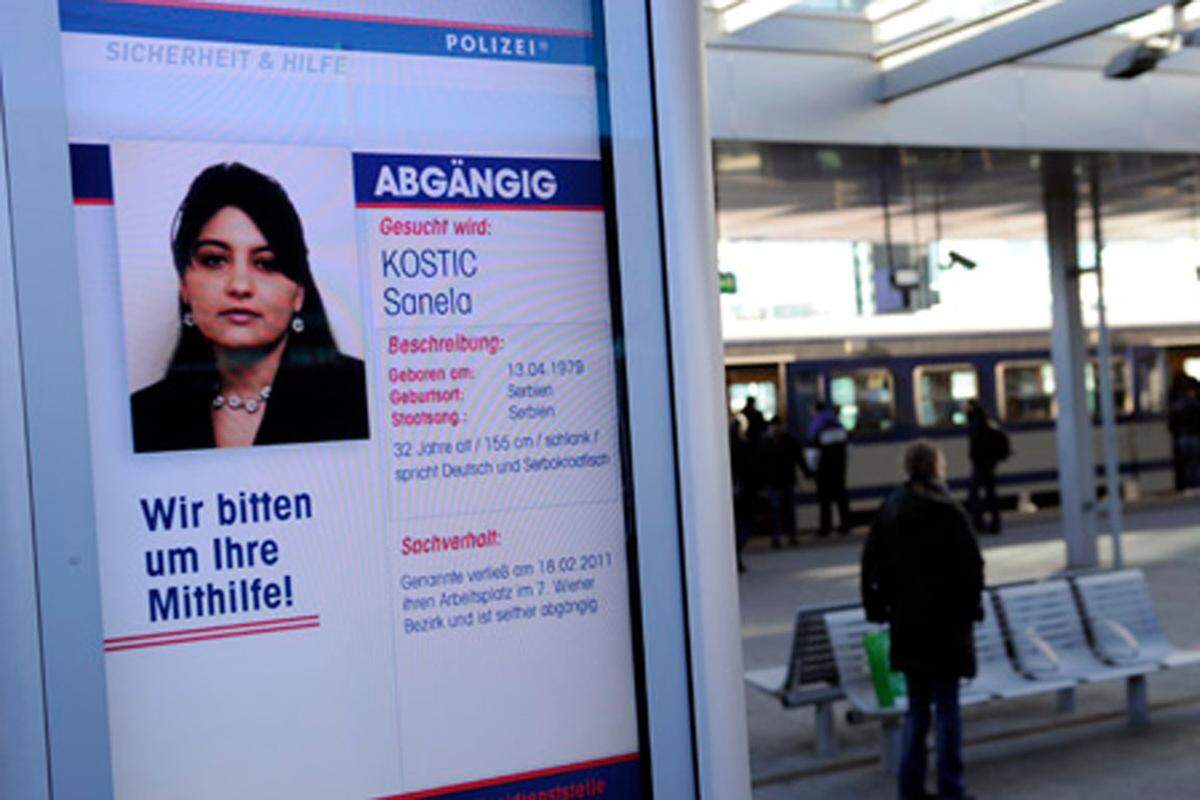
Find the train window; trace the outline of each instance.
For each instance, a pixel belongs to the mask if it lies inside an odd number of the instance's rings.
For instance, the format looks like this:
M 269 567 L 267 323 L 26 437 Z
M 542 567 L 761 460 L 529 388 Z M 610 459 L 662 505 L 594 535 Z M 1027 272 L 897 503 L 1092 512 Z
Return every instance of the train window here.
M 1166 399 L 1167 395 L 1165 358 L 1162 353 L 1140 355 L 1137 359 L 1137 382 L 1138 408 L 1140 412 L 1149 414 L 1162 413 L 1166 410 Z
M 1005 421 L 1018 422 L 1049 421 L 1055 417 L 1057 410 L 1053 367 L 1049 362 L 1028 362 L 1002 363 L 997 367 L 1001 397 L 1001 407 Z
M 975 368 L 969 365 L 960 364 L 954 365 L 922 366 L 914 369 L 914 383 L 916 395 L 917 424 L 922 427 L 946 427 L 963 426 L 967 423 L 965 406 L 968 400 L 979 399 L 978 377 Z
M 830 383 L 830 401 L 839 407 L 842 424 L 849 430 L 868 433 L 887 431 L 893 427 L 895 419 L 894 388 L 893 376 L 889 370 L 876 367 L 832 372 Z
M 1193 379 L 1200 380 L 1200 357 L 1190 357 L 1183 360 L 1182 367 L 1184 373 Z
M 728 387 L 729 410 L 735 414 L 742 411 L 748 398 L 753 397 L 758 410 L 762 413 L 765 419 L 769 420 L 778 413 L 778 401 L 775 383 L 769 381 L 731 382 Z
M 1128 373 L 1124 357 L 1113 357 L 1111 363 L 1113 394 L 1115 411 L 1117 415 L 1128 414 L 1132 412 L 1132 395 L 1129 389 Z M 1085 367 L 1085 383 L 1089 413 L 1096 416 L 1099 412 L 1100 396 L 1097 377 L 1099 373 L 1098 363 L 1093 359 Z

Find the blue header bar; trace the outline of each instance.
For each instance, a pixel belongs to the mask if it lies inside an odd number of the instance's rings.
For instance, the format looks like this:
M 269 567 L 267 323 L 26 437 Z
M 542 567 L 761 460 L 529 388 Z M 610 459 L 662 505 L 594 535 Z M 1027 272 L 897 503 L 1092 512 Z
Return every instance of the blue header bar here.
M 603 175 L 600 161 L 557 159 L 493 158 L 440 155 L 356 154 L 353 158 L 356 204 L 362 207 L 491 208 L 502 209 L 599 210 L 603 208 Z
M 513 26 L 346 12 L 258 6 L 200 0 L 59 0 L 61 27 L 66 32 L 203 40 L 272 46 L 285 46 L 540 63 L 591 65 L 594 61 L 594 41 L 589 31 Z
M 102 205 L 111 204 L 113 197 L 113 186 L 109 146 L 100 144 L 80 144 L 70 143 L 69 148 L 73 200 L 78 204 L 93 204 Z

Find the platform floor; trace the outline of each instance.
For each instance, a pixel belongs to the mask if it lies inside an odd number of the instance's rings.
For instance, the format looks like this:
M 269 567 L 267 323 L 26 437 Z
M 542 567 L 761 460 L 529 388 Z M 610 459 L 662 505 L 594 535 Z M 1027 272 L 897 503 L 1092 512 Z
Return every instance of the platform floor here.
M 967 789 L 981 798 L 1179 798 L 1200 796 L 1200 668 L 1155 674 L 1148 679 L 1153 714 L 1148 728 L 1131 731 L 1124 719 L 1124 682 L 1078 688 L 1076 712 L 1059 715 L 1052 695 L 965 709 Z M 763 800 L 813 798 L 894 798 L 894 782 L 881 772 L 877 724 L 848 725 L 844 720 L 844 703 L 837 707 L 840 753 L 831 759 L 816 756 L 812 709 L 784 710 L 775 699 L 746 688 L 754 797 Z M 746 670 L 778 665 L 786 659 L 795 609 L 807 605 L 858 600 L 858 559 L 866 531 L 858 530 L 847 538 L 818 541 L 804 536 L 798 546 L 772 551 L 763 540 L 751 543 L 744 557 L 750 570 L 740 577 L 743 650 Z M 1200 646 L 1200 500 L 1193 498 L 1146 504 L 1126 511 L 1125 561 L 1146 572 L 1166 631 L 1177 646 Z M 988 584 L 1049 576 L 1064 567 L 1064 547 L 1055 515 L 1012 519 L 1002 536 L 982 537 Z M 1108 536 L 1101 536 L 1101 564 L 1111 564 Z

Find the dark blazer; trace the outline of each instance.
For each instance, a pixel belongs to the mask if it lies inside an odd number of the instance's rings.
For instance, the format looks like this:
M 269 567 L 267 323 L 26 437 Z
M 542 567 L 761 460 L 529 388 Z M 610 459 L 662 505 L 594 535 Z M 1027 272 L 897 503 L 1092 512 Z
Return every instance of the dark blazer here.
M 285 358 L 272 386 L 271 395 L 260 412 L 264 417 L 254 442 L 258 445 L 365 439 L 369 434 L 364 365 L 362 361 L 339 354 L 331 360 L 314 364 L 296 363 Z M 152 452 L 211 448 L 216 447 L 211 416 L 216 384 L 215 373 L 208 371 L 199 375 L 169 374 L 159 382 L 135 392 L 130 398 L 135 452 Z
M 951 676 L 972 677 L 976 670 L 972 623 L 983 618 L 984 563 L 965 512 L 943 487 L 909 483 L 896 490 L 878 510 L 862 555 L 861 590 L 865 613 L 870 621 L 890 623 L 892 669 L 943 677 Z

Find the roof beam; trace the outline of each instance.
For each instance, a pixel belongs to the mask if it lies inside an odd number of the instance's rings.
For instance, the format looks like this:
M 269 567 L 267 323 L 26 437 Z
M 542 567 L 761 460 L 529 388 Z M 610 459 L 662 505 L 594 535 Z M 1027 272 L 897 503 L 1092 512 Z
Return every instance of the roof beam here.
M 880 102 L 888 102 L 1002 64 L 1017 60 L 1102 31 L 1170 4 L 1168 0 L 1057 0 L 1009 19 L 999 18 L 991 26 L 889 68 L 885 63 L 902 58 L 902 53 L 885 58 L 876 98 Z
M 732 34 L 777 14 L 794 4 L 795 0 L 742 0 L 744 1 L 721 12 L 719 26 L 722 33 L 727 34 Z

